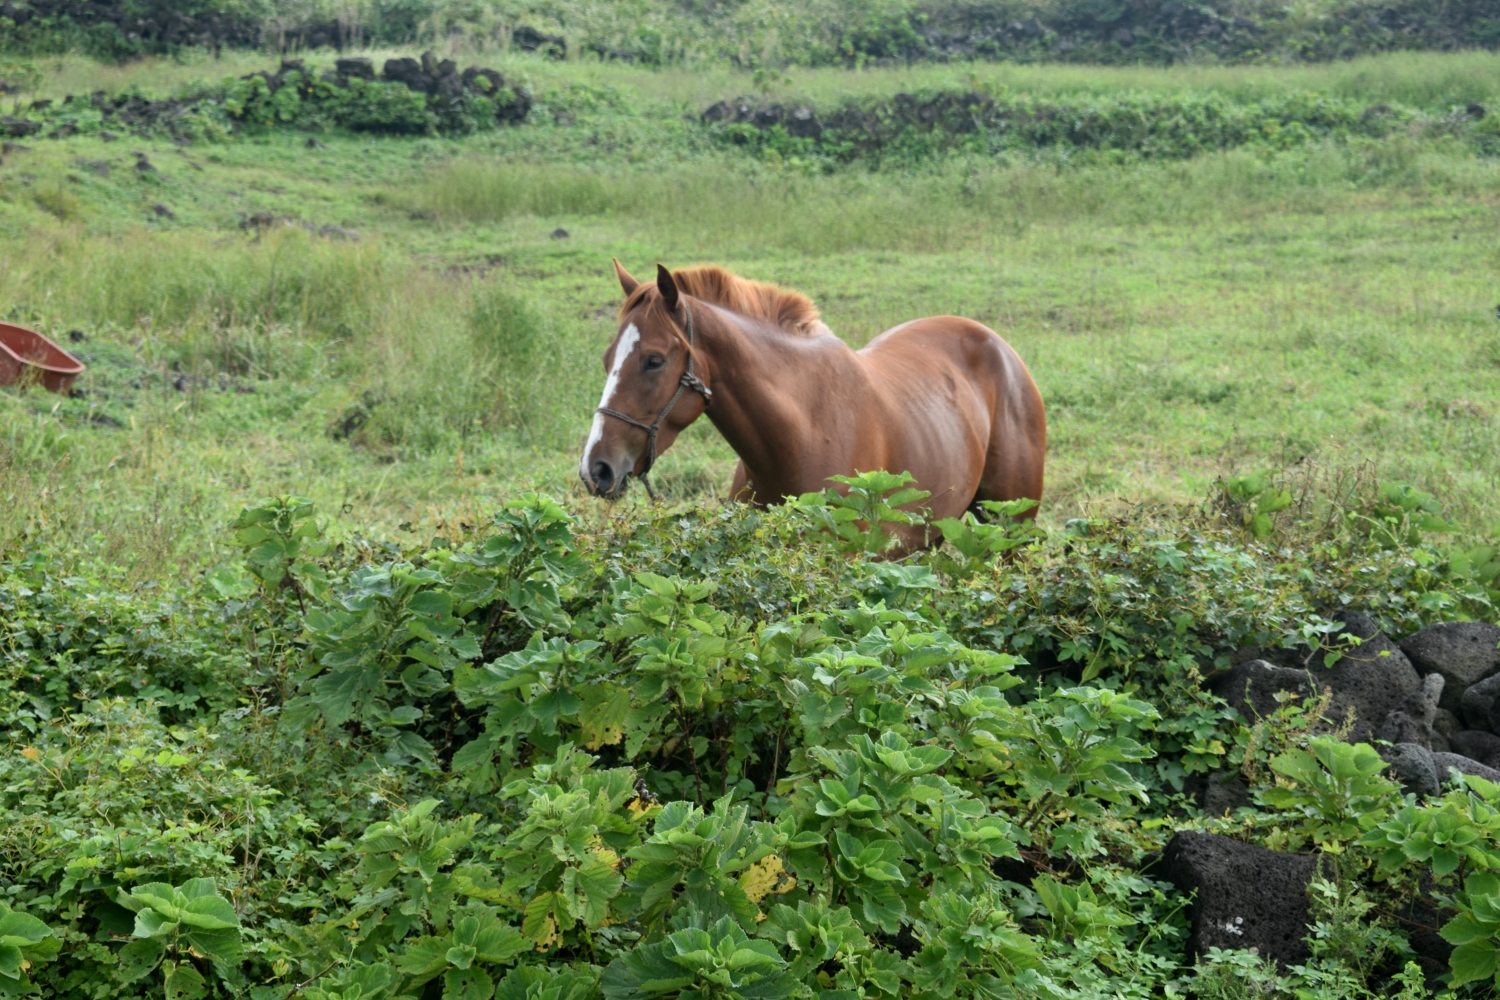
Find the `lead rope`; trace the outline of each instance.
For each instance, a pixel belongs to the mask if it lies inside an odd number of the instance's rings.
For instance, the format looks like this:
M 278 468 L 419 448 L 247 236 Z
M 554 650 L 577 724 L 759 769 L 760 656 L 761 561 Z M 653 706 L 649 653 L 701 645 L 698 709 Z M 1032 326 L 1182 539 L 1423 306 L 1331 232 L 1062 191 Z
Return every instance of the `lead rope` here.
M 616 418 L 647 433 L 648 455 L 646 469 L 638 476 L 653 503 L 659 501 L 648 479 L 657 457 L 657 436 L 661 423 L 675 406 L 685 390 L 690 389 L 702 395 L 706 408 L 712 401 L 712 391 L 694 374 L 693 333 L 692 313 L 687 298 L 682 298 L 682 304 L 685 315 L 686 337 L 689 348 L 685 372 L 679 378 L 676 391 L 652 424 L 648 425 L 624 413 L 602 406 L 595 409 L 597 413 Z

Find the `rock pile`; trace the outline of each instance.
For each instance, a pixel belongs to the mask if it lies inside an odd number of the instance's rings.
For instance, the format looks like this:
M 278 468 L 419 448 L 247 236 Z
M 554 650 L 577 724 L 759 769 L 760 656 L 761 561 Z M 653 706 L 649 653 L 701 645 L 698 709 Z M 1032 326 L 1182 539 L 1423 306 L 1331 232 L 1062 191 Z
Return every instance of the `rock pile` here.
M 1278 707 L 1277 694 L 1292 694 L 1298 699 L 1329 694 L 1329 706 L 1322 719 L 1327 732 L 1346 727 L 1350 742 L 1384 741 L 1394 746 L 1382 751 L 1397 777 L 1410 790 L 1433 795 L 1450 777 L 1450 770 L 1500 781 L 1500 631 L 1500 627 L 1478 622 L 1443 622 L 1420 630 L 1397 645 L 1384 636 L 1368 615 L 1348 611 L 1337 617 L 1345 632 L 1361 641 L 1331 668 L 1322 667 L 1321 660 L 1306 664 L 1257 658 L 1240 663 L 1216 683 L 1215 690 L 1250 721 L 1269 714 Z M 1280 650 L 1267 656 L 1285 656 Z
M 1317 726 L 1356 742 L 1373 742 L 1404 789 L 1420 797 L 1437 796 L 1457 773 L 1500 782 L 1500 627 L 1482 623 L 1443 623 L 1426 627 L 1397 644 L 1390 641 L 1368 615 L 1347 611 L 1335 617 L 1342 627 L 1330 640 L 1346 635 L 1361 640 L 1330 668 L 1317 656 L 1304 662 L 1281 650 L 1258 650 L 1259 657 L 1244 660 L 1216 682 L 1215 691 L 1251 722 L 1276 710 L 1288 694 L 1296 700 L 1325 695 L 1328 704 Z M 1153 872 L 1185 892 L 1195 892 L 1189 950 L 1194 957 L 1213 947 L 1252 950 L 1286 965 L 1306 960 L 1307 884 L 1319 865 L 1314 857 L 1274 852 L 1215 835 L 1181 831 L 1169 842 Z M 1191 789 L 1206 812 L 1216 816 L 1250 802 L 1249 788 L 1237 774 L 1218 772 L 1199 779 Z M 1417 953 L 1434 975 L 1444 969 L 1449 946 L 1434 934 Z M 1442 922 L 1425 910 L 1411 919 L 1422 927 Z M 1420 899 L 1412 906 L 1432 908 Z
M 438 60 L 428 51 L 418 59 L 401 57 L 386 60 L 379 75 L 369 57 L 338 58 L 333 69 L 322 71 L 321 81 L 346 90 L 359 81 L 366 83 L 400 84 L 429 98 L 426 106 L 437 113 L 440 129 L 448 116 L 460 112 L 466 96 L 483 96 L 494 102 L 494 119 L 499 124 L 518 124 L 525 120 L 531 109 L 531 96 L 522 89 L 508 87 L 503 74 L 487 67 L 471 66 L 461 71 L 451 59 Z M 151 100 L 130 92 L 112 96 L 101 89 L 85 99 L 69 96 L 55 108 L 48 102 L 35 102 L 30 111 L 44 116 L 76 109 L 75 102 L 84 102 L 99 111 L 107 124 L 140 135 L 164 131 L 182 143 L 192 140 L 191 116 L 216 98 Z M 240 79 L 262 81 L 273 96 L 292 81 L 304 82 L 311 72 L 301 59 L 283 59 L 277 71 L 258 71 Z M 23 117 L 0 116 L 0 135 L 19 137 L 34 135 L 44 130 L 45 122 Z M 75 122 L 68 120 L 48 134 L 51 138 L 64 138 L 78 130 Z M 381 123 L 340 118 L 335 112 L 337 122 L 355 128 L 379 128 Z M 302 94 L 302 101 L 317 101 L 330 96 L 326 89 Z M 333 91 L 332 106 L 337 108 L 346 96 Z M 102 132 L 106 141 L 115 138 L 114 133 Z
M 924 100 L 905 93 L 897 94 L 889 101 L 867 108 L 845 107 L 821 119 L 811 108 L 769 103 L 749 98 L 717 102 L 699 115 L 705 123 L 747 124 L 764 132 L 781 125 L 793 137 L 818 139 L 827 130 L 835 131 L 857 143 L 876 143 L 887 140 L 909 127 L 926 132 L 938 127 L 957 135 L 977 132 L 996 113 L 996 102 L 981 92 L 939 94 Z

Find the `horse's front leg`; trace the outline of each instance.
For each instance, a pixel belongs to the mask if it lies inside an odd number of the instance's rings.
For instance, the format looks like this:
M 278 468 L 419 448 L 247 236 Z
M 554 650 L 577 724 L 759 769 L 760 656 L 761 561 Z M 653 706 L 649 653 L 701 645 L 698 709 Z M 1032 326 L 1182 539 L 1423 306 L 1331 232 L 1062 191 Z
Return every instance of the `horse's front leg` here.
M 729 500 L 739 502 L 755 503 L 754 491 L 749 481 L 748 472 L 743 461 L 738 461 L 728 495 Z

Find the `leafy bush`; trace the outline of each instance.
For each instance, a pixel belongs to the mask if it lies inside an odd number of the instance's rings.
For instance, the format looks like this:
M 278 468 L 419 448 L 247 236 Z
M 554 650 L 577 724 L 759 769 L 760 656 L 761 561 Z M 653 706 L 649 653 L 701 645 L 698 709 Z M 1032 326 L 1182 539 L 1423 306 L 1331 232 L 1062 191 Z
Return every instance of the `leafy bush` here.
M 562 30 L 576 52 L 652 65 L 689 59 L 732 60 L 740 64 L 861 65 L 869 62 L 989 58 L 1010 60 L 1169 64 L 1187 59 L 1225 61 L 1329 59 L 1394 49 L 1446 49 L 1500 44 L 1500 26 L 1482 0 L 1442 3 L 1431 0 L 1324 0 L 1291 13 L 1274 4 L 1216 1 L 1169 8 L 1144 0 L 1102 5 L 1071 0 L 1013 0 L 981 4 L 940 0 L 805 0 L 795 6 L 750 2 L 673 10 L 635 0 L 617 0 L 601 5 L 578 3 L 477 3 L 448 0 L 372 0 L 351 24 L 348 10 L 328 3 L 225 0 L 177 4 L 140 0 L 82 8 L 53 0 L 34 0 L 9 8 L 4 50 L 38 55 L 78 49 L 111 60 L 178 51 L 190 45 L 336 44 L 353 34 L 384 45 L 442 42 L 457 34 L 487 45 L 519 28 Z M 561 56 L 560 47 L 549 42 L 541 49 Z
M 0 876 L 18 931 L 0 938 L 0 974 L 14 945 L 43 989 L 89 993 L 349 997 L 991 996 L 1139 996 L 1258 977 L 1270 988 L 1332 998 L 1380 987 L 1402 945 L 1385 924 L 1428 869 L 1454 951 L 1454 981 L 1491 981 L 1497 951 L 1490 870 L 1500 863 L 1500 792 L 1475 779 L 1424 805 L 1400 796 L 1372 749 L 1312 736 L 1312 725 L 1251 730 L 1200 683 L 1249 643 L 1322 649 L 1325 605 L 1357 600 L 1399 634 L 1429 620 L 1434 592 L 1476 616 L 1490 609 L 1438 550 L 1349 533 L 1270 553 L 1243 531 L 1119 520 L 1078 523 L 1048 538 L 1013 520 L 948 524 L 969 550 L 881 562 L 850 557 L 886 547 L 874 530 L 916 500 L 902 475 L 863 474 L 833 492 L 776 510 L 660 508 L 590 526 L 544 495 L 516 496 L 481 533 L 425 547 L 324 546 L 307 502 L 277 497 L 245 509 L 232 529 L 243 557 L 200 582 L 142 600 L 99 576 L 61 575 L 45 550 L 0 565 L 0 700 L 13 748 L 0 758 Z M 1180 792 L 1185 775 L 1244 763 L 1258 799 L 1243 835 L 1283 845 L 1301 840 L 1339 851 L 1341 880 L 1324 888 L 1311 965 L 1281 972 L 1240 956 L 1212 956 L 1196 979 L 1182 968 L 1186 899 L 1135 871 L 1172 825 L 1200 820 Z
M 1245 147 L 1266 154 L 1322 141 L 1356 142 L 1382 139 L 1402 124 L 1434 127 L 1438 119 L 1410 109 L 1384 105 L 1374 116 L 1365 102 L 1310 93 L 1236 102 L 1219 93 L 1133 94 L 1074 98 L 1040 98 L 998 87 L 990 93 L 972 89 L 902 93 L 888 100 L 848 99 L 841 106 L 822 108 L 809 121 L 798 120 L 795 108 L 748 98 L 713 106 L 704 113 L 706 128 L 720 142 L 771 162 L 831 168 L 840 163 L 911 164 L 950 154 L 998 156 L 1096 151 L 1118 157 L 1178 160 L 1211 151 Z M 1462 108 L 1454 121 L 1457 134 L 1485 149 L 1482 133 Z M 1378 148 L 1384 149 L 1401 140 L 1393 139 Z

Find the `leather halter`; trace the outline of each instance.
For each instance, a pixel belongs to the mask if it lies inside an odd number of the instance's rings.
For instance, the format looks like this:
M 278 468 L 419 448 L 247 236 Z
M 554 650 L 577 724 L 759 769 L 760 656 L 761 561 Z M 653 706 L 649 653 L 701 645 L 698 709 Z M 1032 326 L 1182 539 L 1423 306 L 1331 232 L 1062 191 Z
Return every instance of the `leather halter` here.
M 646 469 L 638 475 L 652 502 L 659 500 L 649 482 L 648 476 L 657 458 L 657 435 L 662 422 L 675 406 L 684 392 L 689 389 L 703 396 L 705 408 L 712 402 L 712 391 L 693 372 L 693 327 L 691 310 L 687 299 L 683 298 L 681 302 L 685 317 L 686 337 L 688 348 L 686 368 L 680 377 L 674 394 L 652 423 L 648 425 L 628 415 L 604 406 L 596 407 L 596 413 L 616 418 L 647 433 L 648 454 Z M 625 473 L 626 478 L 633 473 Z

